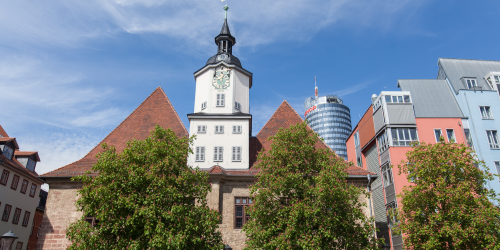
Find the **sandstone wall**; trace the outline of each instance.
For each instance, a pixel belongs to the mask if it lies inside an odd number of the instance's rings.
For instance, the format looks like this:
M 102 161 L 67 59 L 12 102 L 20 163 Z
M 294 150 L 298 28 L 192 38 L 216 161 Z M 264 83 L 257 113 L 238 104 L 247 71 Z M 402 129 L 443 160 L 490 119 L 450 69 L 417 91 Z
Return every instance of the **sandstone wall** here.
M 68 182 L 61 183 L 49 183 L 50 193 L 47 200 L 46 207 L 41 226 L 36 250 L 37 249 L 41 249 L 62 250 L 67 248 L 71 243 L 66 237 L 66 230 L 69 224 L 81 218 L 82 212 L 77 211 L 76 206 L 74 205 L 77 200 L 77 191 L 81 184 Z

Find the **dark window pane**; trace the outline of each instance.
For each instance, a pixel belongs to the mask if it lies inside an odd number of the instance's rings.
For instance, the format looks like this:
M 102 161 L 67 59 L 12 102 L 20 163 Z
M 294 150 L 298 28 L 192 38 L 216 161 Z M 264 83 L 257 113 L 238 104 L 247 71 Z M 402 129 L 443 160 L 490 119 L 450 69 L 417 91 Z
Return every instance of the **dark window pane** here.
M 409 95 L 405 95 L 404 97 L 404 101 L 405 103 L 409 103 L 410 101 L 410 96 Z
M 251 199 L 249 199 L 249 204 L 252 204 L 253 203 Z
M 243 216 L 243 207 L 236 207 L 236 216 Z
M 405 140 L 410 140 L 409 131 L 409 129 L 403 129 L 405 138 Z
M 418 140 L 416 134 L 416 129 L 410 129 L 410 132 L 411 140 L 415 140 L 414 141 Z
M 243 218 L 236 218 L 236 228 L 241 228 L 243 223 Z
M 398 131 L 399 137 L 398 135 L 399 140 L 404 140 L 404 138 L 403 129 L 399 128 L 397 129 Z
M 393 96 L 392 98 L 392 102 L 395 103 L 397 103 L 397 96 Z
M 391 96 L 385 96 L 386 103 L 391 103 Z
M 398 96 L 398 101 L 399 103 L 403 103 L 403 99 L 402 96 Z

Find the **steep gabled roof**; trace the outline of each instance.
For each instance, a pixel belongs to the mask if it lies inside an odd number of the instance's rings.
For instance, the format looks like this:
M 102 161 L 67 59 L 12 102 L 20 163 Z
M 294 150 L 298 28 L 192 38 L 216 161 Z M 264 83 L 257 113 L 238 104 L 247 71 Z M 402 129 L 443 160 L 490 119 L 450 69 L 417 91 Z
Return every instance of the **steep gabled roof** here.
M 41 178 L 50 177 L 69 177 L 79 175 L 86 171 L 90 171 L 93 164 L 97 161 L 96 157 L 102 150 L 102 144 L 105 143 L 116 148 L 117 152 L 121 152 L 127 145 L 127 141 L 134 139 L 138 140 L 142 140 L 146 138 L 150 135 L 150 131 L 154 129 L 156 124 L 164 128 L 170 128 L 179 136 L 188 136 L 188 132 L 184 126 L 173 106 L 160 86 L 155 91 L 140 104 L 127 118 L 86 155 L 81 159 L 75 162 L 50 172 L 42 175 Z
M 39 162 L 41 161 L 39 156 L 38 151 L 22 151 L 16 150 L 14 153 L 15 156 L 18 157 L 24 157 L 24 156 L 28 157 L 33 155 L 36 161 Z
M 0 126 L 0 137 L 10 137 L 8 135 L 1 125 Z

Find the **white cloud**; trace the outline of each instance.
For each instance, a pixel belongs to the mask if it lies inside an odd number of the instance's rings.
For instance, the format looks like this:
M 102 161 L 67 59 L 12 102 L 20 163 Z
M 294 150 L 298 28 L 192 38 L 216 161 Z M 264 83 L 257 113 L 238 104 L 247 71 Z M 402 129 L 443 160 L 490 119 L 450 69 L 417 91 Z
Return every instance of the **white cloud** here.
M 198 0 L 192 1 L 148 0 L 122 0 L 48 1 L 18 1 L 6 1 L 0 10 L 0 42 L 16 47 L 23 46 L 38 46 L 42 44 L 73 46 L 80 46 L 81 42 L 90 39 L 113 35 L 120 31 L 136 34 L 156 33 L 184 40 L 186 45 L 197 51 L 206 50 L 221 27 L 223 19 L 222 3 L 215 1 Z M 367 0 L 310 1 L 302 0 L 278 0 L 272 1 L 255 0 L 251 1 L 230 1 L 229 19 L 231 30 L 236 36 L 240 46 L 256 46 L 282 40 L 308 40 L 317 32 L 339 21 L 351 22 L 363 26 L 377 26 L 385 30 L 394 25 L 394 19 L 403 18 L 426 1 L 392 0 L 371 1 Z
M 80 72 L 66 72 L 62 67 L 56 72 L 44 66 L 47 61 L 43 62 L 29 57 L 7 56 L 0 60 L 0 93 L 8 93 L 2 96 L 2 102 L 16 104 L 7 109 L 0 109 L 0 113 L 7 122 L 11 120 L 17 123 L 27 122 L 45 124 L 62 128 L 83 127 L 102 127 L 112 124 L 126 115 L 122 110 L 104 105 L 114 94 L 114 90 L 106 87 L 93 88 L 84 86 L 80 81 L 85 78 Z

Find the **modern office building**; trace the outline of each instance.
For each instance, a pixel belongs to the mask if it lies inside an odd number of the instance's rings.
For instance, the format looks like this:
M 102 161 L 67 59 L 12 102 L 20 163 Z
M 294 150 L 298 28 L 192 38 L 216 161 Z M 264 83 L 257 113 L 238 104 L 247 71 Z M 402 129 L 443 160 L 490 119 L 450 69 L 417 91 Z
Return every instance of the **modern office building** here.
M 305 100 L 304 107 L 305 112 L 304 117 L 308 122 L 312 129 L 322 138 L 323 138 L 325 143 L 340 156 L 347 160 L 346 141 L 352 131 L 350 111 L 348 107 L 344 105 L 342 100 L 336 96 L 330 95 L 318 97 L 317 87 L 315 93 L 315 98 L 310 97 Z
M 374 217 L 376 225 L 379 230 L 377 237 L 385 239 L 386 249 L 403 249 L 403 240 L 401 235 L 394 234 L 391 228 L 396 219 L 391 217 L 385 212 L 389 209 L 400 207 L 401 201 L 397 197 L 402 191 L 404 186 L 410 185 L 405 174 L 399 175 L 399 165 L 406 157 L 406 152 L 411 150 L 411 142 L 418 142 L 435 143 L 439 141 L 439 137 L 443 136 L 447 142 L 466 143 L 465 139 L 469 126 L 467 118 L 463 115 L 450 90 L 446 81 L 442 80 L 398 80 L 398 87 L 403 91 L 383 91 L 378 95 L 372 97 L 372 104 L 356 126 L 347 141 L 348 156 L 350 161 L 364 167 L 369 171 L 379 174 L 383 177 L 375 180 L 372 185 L 372 191 L 374 207 Z
M 439 69 L 437 78 L 446 81 L 463 113 L 469 120 L 470 129 L 467 135 L 471 146 L 475 151 L 478 158 L 484 161 L 489 168 L 489 172 L 495 174 L 500 174 L 500 142 L 499 138 L 500 126 L 500 61 L 453 59 L 439 58 L 438 63 Z M 486 188 L 493 189 L 496 193 L 500 193 L 500 179 L 496 176 L 494 181 L 490 181 L 486 184 Z

